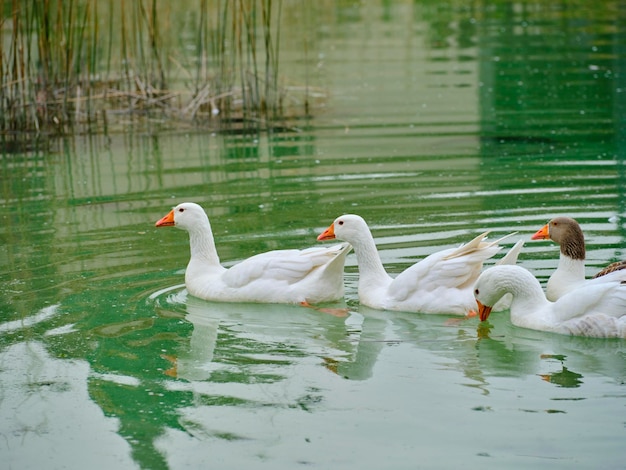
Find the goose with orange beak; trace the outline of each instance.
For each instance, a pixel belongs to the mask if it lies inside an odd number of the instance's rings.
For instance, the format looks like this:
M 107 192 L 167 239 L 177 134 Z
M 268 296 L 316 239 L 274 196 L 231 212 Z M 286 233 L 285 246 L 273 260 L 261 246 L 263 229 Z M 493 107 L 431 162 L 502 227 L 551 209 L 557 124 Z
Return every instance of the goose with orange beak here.
M 491 307 L 503 296 L 509 293 L 512 297 L 510 312 L 511 322 L 518 327 L 569 335 L 609 338 L 626 338 L 626 284 L 618 279 L 591 279 L 582 287 L 565 294 L 555 302 L 547 300 L 539 282 L 527 269 L 509 264 L 486 269 L 479 277 L 474 287 L 474 293 L 479 309 L 479 316 L 482 321 L 487 320 L 491 312 Z
M 305 305 L 339 300 L 343 297 L 344 289 L 343 275 L 345 258 L 351 248 L 347 242 L 327 247 L 314 247 L 302 250 L 276 250 L 254 255 L 228 268 L 221 265 L 208 216 L 198 204 L 186 202 L 178 205 L 156 223 L 156 227 L 165 227 L 172 226 L 189 232 L 191 256 L 185 272 L 185 286 L 191 295 L 207 300 L 233 302 L 291 303 Z
M 557 268 L 548 280 L 546 287 L 546 296 L 548 300 L 555 301 L 565 294 L 584 285 L 586 278 L 585 274 L 586 268 L 585 263 L 586 251 L 584 234 L 578 222 L 570 217 L 556 217 L 551 220 L 534 234 L 530 239 L 535 240 L 543 240 L 550 239 L 560 246 L 560 256 Z M 596 274 L 592 278 L 603 278 L 607 275 L 612 275 L 607 280 L 618 278 L 626 282 L 626 261 L 618 261 L 607 266 Z
M 351 244 L 356 255 L 359 270 L 358 295 L 361 304 L 377 309 L 438 314 L 470 315 L 475 313 L 477 305 L 472 292 L 473 285 L 481 271 L 484 261 L 495 255 L 500 249 L 499 240 L 489 242 L 485 240 L 488 232 L 482 234 L 457 248 L 452 248 L 436 252 L 421 260 L 393 278 L 385 271 L 371 231 L 363 218 L 354 214 L 348 214 L 339 217 L 322 233 L 318 236 L 318 240 L 340 239 Z

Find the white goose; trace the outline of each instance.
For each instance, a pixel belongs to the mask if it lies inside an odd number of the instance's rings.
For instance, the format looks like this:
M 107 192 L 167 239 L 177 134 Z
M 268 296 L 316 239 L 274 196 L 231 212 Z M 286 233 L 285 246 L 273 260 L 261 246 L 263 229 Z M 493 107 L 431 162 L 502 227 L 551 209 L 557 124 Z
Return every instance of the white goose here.
M 195 203 L 186 202 L 178 205 L 156 223 L 156 227 L 173 226 L 188 231 L 190 239 L 191 256 L 185 274 L 185 285 L 191 295 L 207 300 L 231 302 L 295 303 L 310 304 L 338 300 L 343 296 L 344 288 L 343 275 L 345 258 L 351 247 L 347 243 L 326 247 L 316 247 L 303 250 L 277 250 L 255 255 L 227 269 L 221 265 L 216 249 L 210 223 L 205 211 Z
M 556 217 L 551 220 L 530 238 L 536 240 L 550 239 L 560 245 L 560 256 L 557 268 L 548 280 L 546 288 L 546 296 L 548 300 L 555 301 L 566 293 L 581 286 L 585 281 L 585 260 L 586 252 L 583 232 L 577 221 L 568 217 Z M 595 275 L 594 278 L 602 277 L 609 273 L 622 270 L 621 279 L 626 281 L 626 261 L 621 261 L 609 265 Z
M 520 327 L 563 334 L 582 336 L 612 338 L 626 338 L 626 283 L 617 278 L 614 273 L 607 275 L 607 279 L 596 279 L 587 281 L 585 285 L 564 295 L 554 303 L 546 299 L 539 282 L 529 271 L 519 266 L 505 265 L 487 268 L 479 277 L 474 288 L 474 294 L 478 304 L 480 320 L 485 321 L 491 313 L 491 307 L 506 293 L 513 295 L 510 310 L 510 317 L 513 324 Z
M 349 214 L 337 218 L 330 227 L 318 236 L 318 240 L 340 239 L 352 244 L 356 255 L 359 270 L 358 295 L 361 304 L 377 309 L 425 313 L 467 315 L 476 310 L 476 303 L 472 294 L 472 287 L 481 270 L 483 261 L 495 255 L 499 250 L 498 241 L 487 243 L 483 241 L 487 233 L 482 234 L 460 248 L 443 250 L 432 254 L 410 267 L 394 278 L 388 275 L 383 266 L 372 235 L 364 219 L 357 215 Z

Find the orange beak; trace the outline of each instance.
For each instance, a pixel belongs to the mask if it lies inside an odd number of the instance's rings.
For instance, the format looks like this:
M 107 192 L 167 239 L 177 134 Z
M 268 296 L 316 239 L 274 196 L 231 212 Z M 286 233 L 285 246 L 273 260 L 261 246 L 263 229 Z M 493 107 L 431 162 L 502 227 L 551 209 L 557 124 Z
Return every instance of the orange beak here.
M 336 238 L 334 232 L 334 223 L 323 232 L 317 238 L 318 241 L 334 239 Z
M 174 212 L 172 209 L 168 214 L 156 222 L 155 226 L 157 227 L 168 226 L 173 226 L 175 225 L 174 218 Z
M 535 233 L 531 238 L 533 240 L 543 240 L 550 239 L 549 228 L 549 224 L 547 224 L 544 226 Z
M 493 307 L 483 305 L 482 303 L 477 300 L 476 300 L 478 307 L 478 311 L 479 317 L 481 321 L 486 321 L 488 318 L 491 312 Z

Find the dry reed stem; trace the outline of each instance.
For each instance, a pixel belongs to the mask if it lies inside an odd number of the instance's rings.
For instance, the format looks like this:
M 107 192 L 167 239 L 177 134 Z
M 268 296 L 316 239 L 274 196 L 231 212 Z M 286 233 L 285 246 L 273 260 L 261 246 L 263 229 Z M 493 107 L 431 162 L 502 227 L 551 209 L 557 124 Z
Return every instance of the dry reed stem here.
M 72 132 L 73 127 L 88 123 L 90 132 L 98 132 L 111 126 L 106 114 L 121 113 L 136 115 L 139 120 L 152 113 L 179 119 L 239 120 L 244 122 L 271 126 L 272 119 L 281 119 L 284 90 L 278 91 L 278 41 L 282 0 L 221 0 L 215 3 L 204 0 L 197 0 L 198 16 L 191 22 L 195 31 L 196 57 L 184 54 L 174 48 L 172 14 L 178 8 L 167 0 L 43 0 L 32 2 L 17 0 L 0 0 L 0 5 L 6 12 L 5 3 L 10 1 L 11 16 L 0 21 L 2 31 L 10 30 L 8 46 L 0 40 L 0 135 L 18 131 L 36 131 L 50 134 Z M 174 71 L 184 77 L 172 81 Z M 257 35 L 263 39 L 257 45 Z

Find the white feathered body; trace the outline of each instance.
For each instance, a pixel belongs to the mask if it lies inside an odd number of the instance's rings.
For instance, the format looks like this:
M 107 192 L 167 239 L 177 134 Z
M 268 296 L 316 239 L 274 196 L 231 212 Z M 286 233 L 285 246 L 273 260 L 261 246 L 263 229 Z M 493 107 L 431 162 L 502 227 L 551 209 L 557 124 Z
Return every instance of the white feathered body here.
M 613 337 L 626 338 L 626 284 L 620 278 L 620 272 L 612 273 L 597 279 L 585 281 L 584 285 L 567 293 L 554 302 L 547 300 L 537 279 L 527 270 L 518 266 L 497 266 L 488 269 L 481 275 L 474 288 L 478 290 L 477 299 L 485 305 L 493 304 L 502 296 L 509 292 L 512 296 L 510 311 L 511 322 L 517 326 L 532 329 L 570 335 L 609 338 Z
M 189 294 L 206 300 L 228 302 L 297 303 L 317 303 L 335 301 L 343 298 L 344 288 L 343 277 L 345 258 L 351 248 L 348 242 L 327 247 L 318 246 L 303 250 L 276 250 L 255 255 L 228 268 L 221 265 L 216 249 L 209 219 L 203 209 L 195 203 L 181 203 L 156 223 L 157 226 L 174 226 L 189 232 L 191 256 L 185 274 L 185 284 Z
M 304 250 L 276 250 L 255 255 L 238 263 L 227 269 L 221 266 L 210 266 L 201 259 L 192 257 L 185 272 L 185 285 L 190 294 L 208 300 L 234 302 L 293 303 L 317 303 L 334 301 L 342 298 L 344 293 L 343 273 L 345 257 L 350 248 L 349 244 L 345 243 L 328 247 L 316 247 Z

